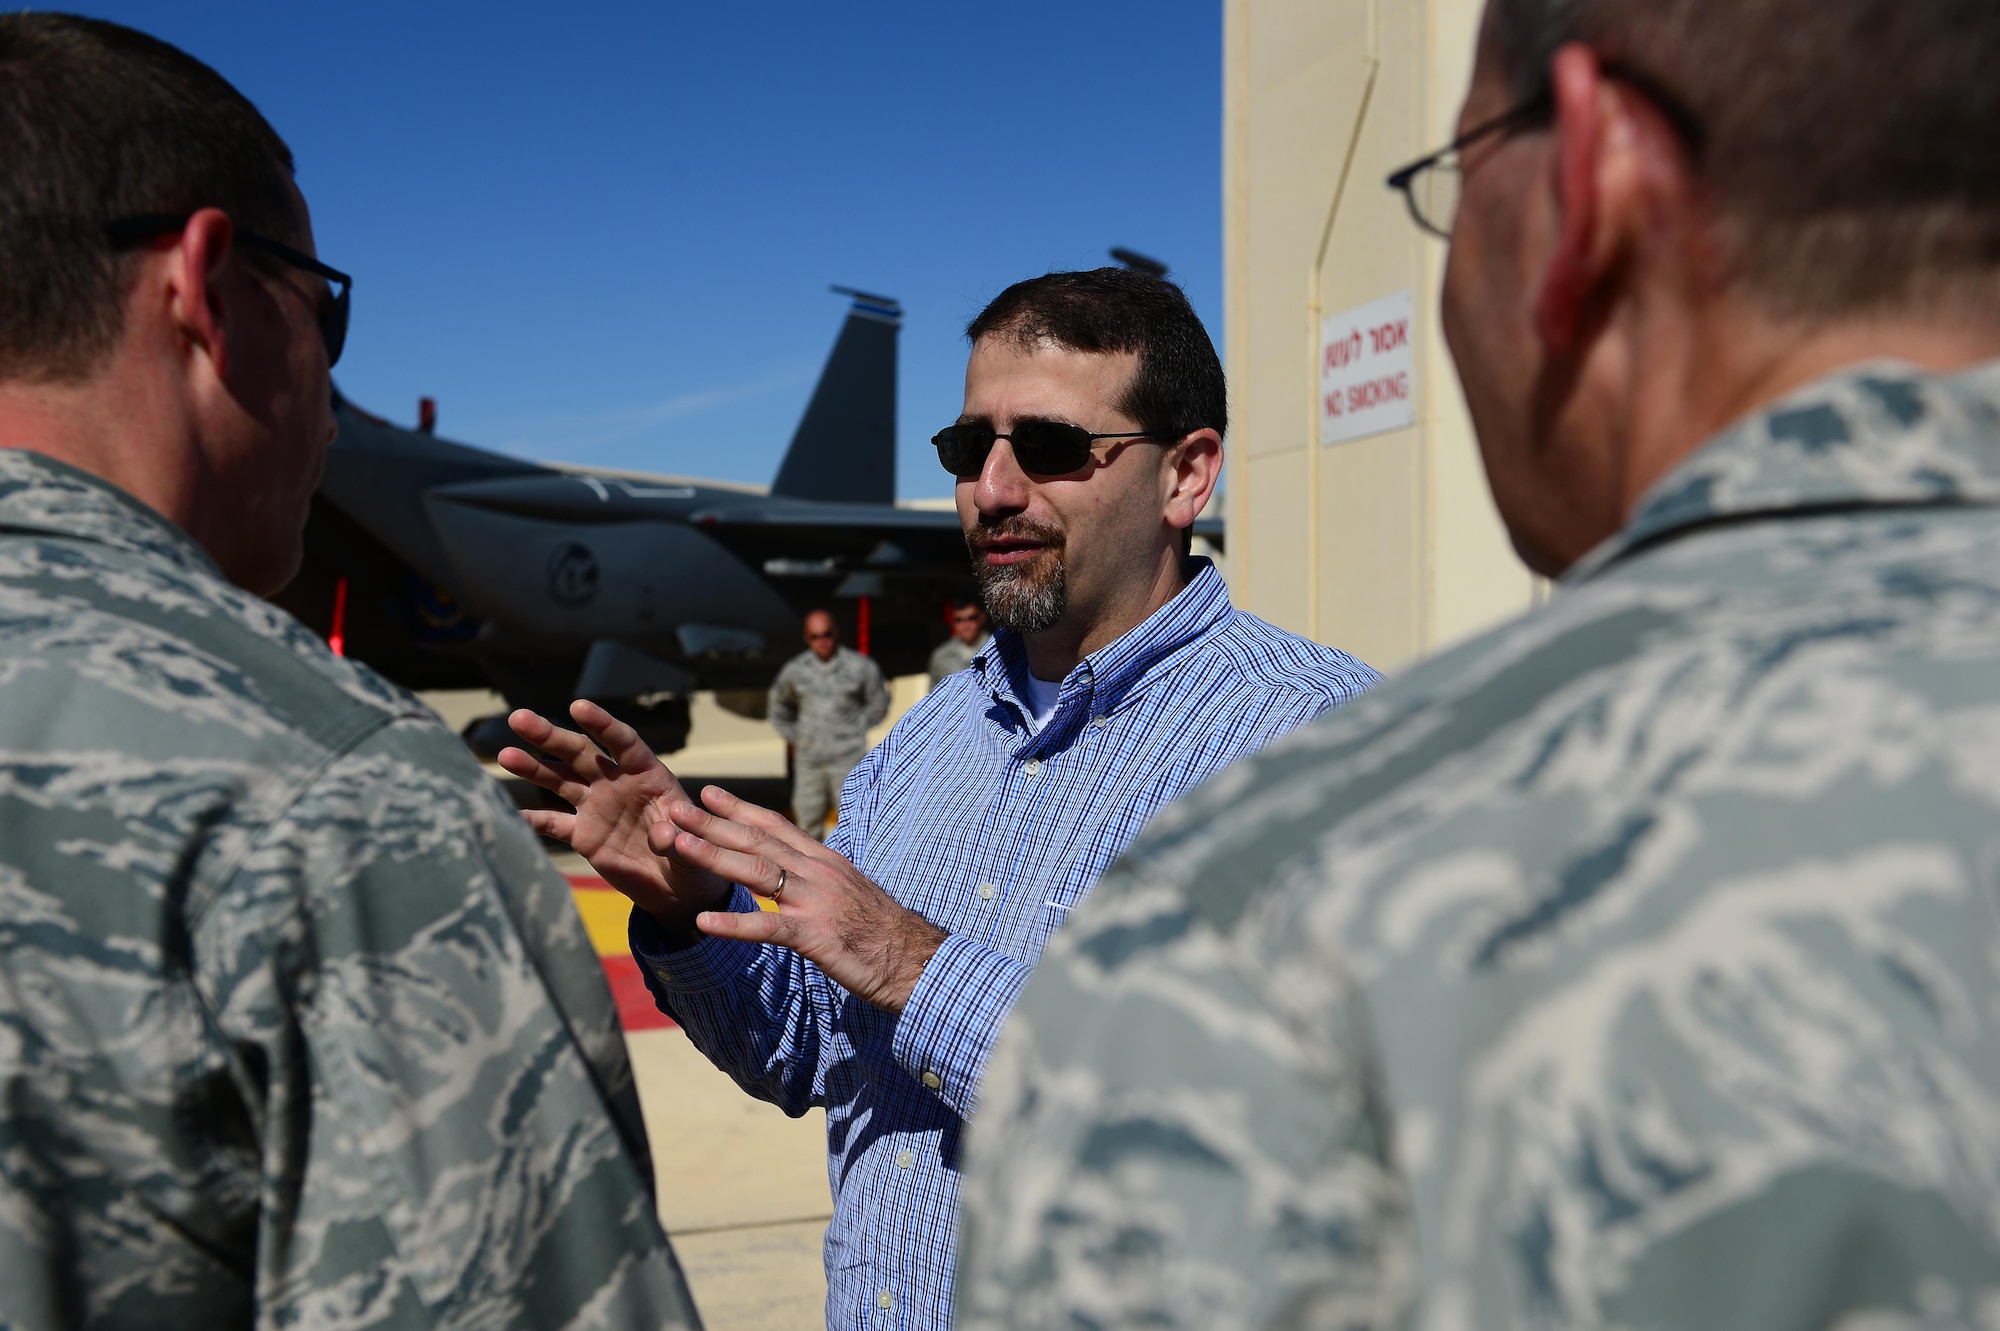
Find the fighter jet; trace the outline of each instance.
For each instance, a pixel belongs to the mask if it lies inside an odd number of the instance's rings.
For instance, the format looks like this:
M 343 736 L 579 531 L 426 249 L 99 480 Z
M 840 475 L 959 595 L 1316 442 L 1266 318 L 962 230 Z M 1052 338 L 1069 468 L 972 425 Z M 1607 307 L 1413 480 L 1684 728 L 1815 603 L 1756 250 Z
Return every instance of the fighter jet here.
M 276 600 L 342 651 L 412 689 L 493 688 L 514 706 L 561 717 L 574 697 L 590 697 L 634 722 L 657 752 L 669 753 L 685 745 L 692 691 L 713 688 L 724 703 L 754 714 L 777 667 L 798 650 L 802 614 L 823 605 L 843 619 L 845 641 L 874 656 L 890 676 L 919 672 L 945 631 L 943 606 L 975 590 L 956 513 L 895 503 L 896 370 L 901 308 L 894 299 L 836 287 L 851 300 L 845 322 L 769 489 L 716 481 L 533 463 L 390 424 L 343 399 L 336 401 L 338 431 L 308 523 L 302 572 Z M 467 741 L 484 754 L 513 741 L 499 714 L 468 726 Z

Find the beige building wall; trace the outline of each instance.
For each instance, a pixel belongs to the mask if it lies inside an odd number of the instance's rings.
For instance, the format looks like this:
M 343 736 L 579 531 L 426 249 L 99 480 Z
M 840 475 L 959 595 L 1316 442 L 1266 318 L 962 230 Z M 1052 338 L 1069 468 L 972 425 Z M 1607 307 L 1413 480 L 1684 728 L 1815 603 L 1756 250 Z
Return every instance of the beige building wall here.
M 1493 507 L 1435 312 L 1446 246 L 1418 231 L 1384 179 L 1394 168 L 1449 140 L 1470 70 L 1479 0 L 1225 0 L 1225 296 L 1233 423 L 1227 501 L 1232 593 L 1241 606 L 1283 627 L 1346 649 L 1387 672 L 1532 605 L 1539 585 L 1511 550 Z M 1414 426 L 1333 445 L 1320 445 L 1321 317 L 1405 291 L 1413 296 Z

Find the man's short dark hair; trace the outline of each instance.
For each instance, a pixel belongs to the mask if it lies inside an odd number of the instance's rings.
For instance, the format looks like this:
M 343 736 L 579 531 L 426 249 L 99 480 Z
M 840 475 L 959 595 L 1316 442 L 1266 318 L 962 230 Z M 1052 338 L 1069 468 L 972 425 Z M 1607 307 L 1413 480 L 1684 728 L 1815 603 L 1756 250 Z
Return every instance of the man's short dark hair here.
M 1118 408 L 1144 429 L 1175 438 L 1206 427 L 1227 433 L 1226 379 L 1211 340 L 1180 287 L 1164 278 L 1124 268 L 1106 267 L 1093 270 L 1053 273 L 1015 283 L 999 294 L 966 328 L 973 344 L 989 336 L 1009 337 L 1027 346 L 1046 341 L 1072 350 L 1097 353 L 1137 352 L 1138 370 Z M 1098 422 L 1076 422 L 1100 429 Z
M 293 165 L 289 149 L 254 106 L 214 70 L 169 44 L 117 24 L 72 15 L 34 12 L 0 15 L 0 379 L 73 380 L 87 376 L 118 339 L 133 269 L 130 256 L 113 246 L 103 228 L 114 219 L 221 208 L 240 229 L 284 240 L 297 232 L 299 221 L 289 186 Z
M 1955 302 L 1977 313 L 2000 313 L 2000 5 L 1993 0 L 1495 0 L 1488 34 L 1518 97 L 1544 88 L 1552 52 L 1574 40 L 1642 72 L 1679 100 L 1703 130 L 1694 168 L 1719 205 L 1739 281 L 1784 313 L 1817 318 Z

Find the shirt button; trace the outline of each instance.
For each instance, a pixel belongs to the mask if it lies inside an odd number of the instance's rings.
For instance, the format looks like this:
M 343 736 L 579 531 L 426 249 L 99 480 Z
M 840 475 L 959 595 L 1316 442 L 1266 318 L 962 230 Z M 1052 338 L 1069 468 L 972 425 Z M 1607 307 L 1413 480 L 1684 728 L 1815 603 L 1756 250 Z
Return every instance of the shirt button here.
M 878 1292 L 875 1300 L 878 1307 L 886 1311 L 895 1308 L 895 1297 L 892 1291 L 884 1289 Z
M 921 1075 L 920 1079 L 923 1085 L 932 1090 L 937 1090 L 941 1088 L 942 1083 L 940 1078 L 934 1071 L 926 1070 Z
M 997 893 L 997 885 L 990 882 L 981 882 L 975 889 L 982 901 L 991 901 Z
M 907 1170 L 913 1167 L 914 1161 L 914 1153 L 908 1149 L 904 1149 L 895 1157 L 895 1162 L 898 1168 Z
M 1090 721 L 1091 728 L 1098 730 L 1102 730 L 1108 727 L 1108 718 L 1103 715 L 1098 715 Z
M 1032 777 L 1038 775 L 1043 763 L 1038 759 L 1029 759 L 1024 765 L 1023 769 L 1028 776 Z

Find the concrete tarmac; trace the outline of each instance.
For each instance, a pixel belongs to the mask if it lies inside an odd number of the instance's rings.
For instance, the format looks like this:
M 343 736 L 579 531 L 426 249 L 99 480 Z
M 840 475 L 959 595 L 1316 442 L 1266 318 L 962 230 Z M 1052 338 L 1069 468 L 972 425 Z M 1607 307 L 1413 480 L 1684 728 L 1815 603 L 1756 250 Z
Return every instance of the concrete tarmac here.
M 625 951 L 623 923 L 630 910 L 619 895 L 596 885 L 581 857 L 559 852 L 551 858 L 577 887 L 575 898 L 624 1016 L 627 1044 L 653 1156 L 660 1219 L 672 1240 L 708 1331 L 790 1331 L 822 1325 L 826 1290 L 820 1246 L 831 1211 L 823 1111 L 815 1109 L 797 1120 L 746 1093 L 695 1048 L 685 1033 L 656 1013 Z
M 826 1290 L 820 1245 L 832 1210 L 826 1169 L 825 1112 L 815 1109 L 795 1121 L 770 1104 L 749 1097 L 695 1049 L 680 1029 L 629 1032 L 627 1038 L 654 1157 L 660 1212 L 709 1331 L 790 1331 L 822 1325 Z

